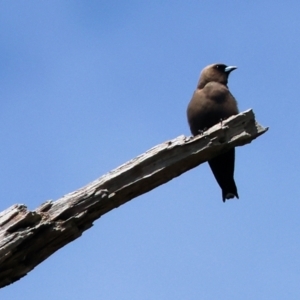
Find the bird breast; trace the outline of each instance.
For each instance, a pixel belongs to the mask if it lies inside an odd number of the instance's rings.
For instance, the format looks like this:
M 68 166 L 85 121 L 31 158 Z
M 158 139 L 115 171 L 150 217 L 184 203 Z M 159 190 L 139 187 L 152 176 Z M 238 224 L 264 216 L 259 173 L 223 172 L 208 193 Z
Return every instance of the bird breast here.
M 226 101 L 227 97 L 229 94 L 230 93 L 228 89 L 225 85 L 220 84 L 216 82 L 209 82 L 211 83 L 206 84 L 202 91 L 204 94 L 205 95 L 204 98 L 210 101 L 213 101 L 218 103 L 221 104 L 225 101 Z

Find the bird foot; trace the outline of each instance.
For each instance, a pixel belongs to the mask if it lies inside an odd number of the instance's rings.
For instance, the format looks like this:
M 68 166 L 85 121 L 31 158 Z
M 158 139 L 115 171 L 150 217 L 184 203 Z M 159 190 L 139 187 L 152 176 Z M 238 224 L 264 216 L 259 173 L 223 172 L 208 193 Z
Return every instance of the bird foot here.
M 223 118 L 220 119 L 221 129 L 223 126 Z
M 198 131 L 200 135 L 204 135 L 204 132 L 208 129 L 206 127 L 203 129 L 198 130 Z

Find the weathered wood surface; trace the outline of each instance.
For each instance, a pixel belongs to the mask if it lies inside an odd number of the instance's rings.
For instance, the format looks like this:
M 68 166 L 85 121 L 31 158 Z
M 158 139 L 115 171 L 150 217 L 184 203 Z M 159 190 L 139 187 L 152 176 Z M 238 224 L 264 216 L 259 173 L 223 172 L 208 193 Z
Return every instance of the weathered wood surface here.
M 232 117 L 213 127 L 201 135 L 194 137 L 179 136 L 179 137 L 156 146 L 91 183 L 80 189 L 64 196 L 56 201 L 48 201 L 33 211 L 28 211 L 25 205 L 15 205 L 0 213 L 0 288 L 18 280 L 24 276 L 36 266 L 60 248 L 77 238 L 87 229 L 91 227 L 94 221 L 104 214 L 138 196 L 151 190 L 208 160 L 214 156 L 230 148 L 245 145 L 268 130 L 256 122 L 251 109 L 236 116 Z

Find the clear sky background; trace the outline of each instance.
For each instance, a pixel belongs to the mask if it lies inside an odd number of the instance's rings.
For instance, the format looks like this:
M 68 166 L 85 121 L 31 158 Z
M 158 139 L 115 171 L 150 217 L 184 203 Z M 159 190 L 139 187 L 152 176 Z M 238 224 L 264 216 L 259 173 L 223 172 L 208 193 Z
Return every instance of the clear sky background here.
M 299 1 L 196 1 L 17 1 L 1 0 L 0 5 L 0 121 L 1 211 L 17 203 L 26 204 L 31 211 L 48 199 L 56 199 L 83 186 L 123 163 L 154 146 L 183 134 L 190 135 L 186 119 L 186 108 L 195 88 L 201 69 L 211 63 L 220 62 L 239 67 L 229 77 L 229 88 L 238 101 L 240 111 L 253 108 L 261 125 L 270 126 L 270 130 L 251 144 L 237 149 L 235 177 L 241 199 L 222 203 L 220 190 L 206 163 L 103 216 L 81 237 L 57 252 L 19 281 L 0 290 L 0 299 L 44 300 L 87 299 L 181 299 L 300 299 L 300 198 L 299 117 L 300 40 Z

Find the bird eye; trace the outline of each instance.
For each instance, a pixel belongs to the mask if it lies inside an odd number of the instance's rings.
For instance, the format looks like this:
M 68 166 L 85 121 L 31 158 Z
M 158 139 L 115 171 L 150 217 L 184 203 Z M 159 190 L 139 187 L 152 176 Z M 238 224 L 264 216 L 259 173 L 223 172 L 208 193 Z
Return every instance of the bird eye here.
M 219 64 L 215 66 L 217 68 L 215 69 L 221 70 L 221 71 L 225 69 L 226 66 L 222 64 Z

